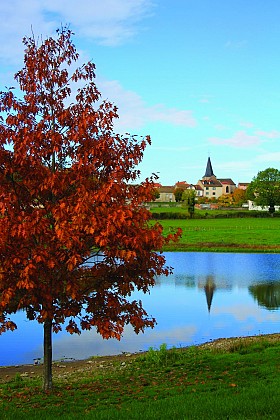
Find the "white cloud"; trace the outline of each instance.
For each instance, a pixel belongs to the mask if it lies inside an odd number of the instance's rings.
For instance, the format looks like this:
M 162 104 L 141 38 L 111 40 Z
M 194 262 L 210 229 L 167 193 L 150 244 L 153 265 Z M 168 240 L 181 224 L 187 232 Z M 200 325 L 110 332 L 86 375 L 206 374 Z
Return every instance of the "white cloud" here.
M 107 98 L 117 105 L 120 119 L 115 122 L 115 127 L 119 130 L 142 127 L 146 124 L 152 122 L 163 122 L 181 126 L 192 127 L 196 126 L 196 121 L 190 110 L 182 110 L 174 108 L 169 108 L 162 104 L 157 104 L 149 107 L 138 94 L 132 91 L 127 91 L 122 87 L 118 81 L 104 81 L 98 80 L 97 85 L 102 93 L 103 98 Z
M 215 129 L 219 131 L 223 131 L 227 129 L 228 129 L 228 127 L 224 125 L 220 124 L 216 124 L 214 127 Z
M 233 161 L 228 161 L 215 164 L 215 166 L 220 174 L 224 173 L 224 172 L 236 174 L 237 173 L 242 173 L 247 172 L 254 168 L 254 164 L 253 160 L 247 161 L 249 160 L 231 160 Z
M 268 162 L 266 163 L 273 162 L 277 162 L 277 165 L 279 165 L 280 157 L 280 152 L 267 152 L 269 153 L 264 153 L 256 157 L 256 161 L 259 162 Z
M 76 0 L 24 0 L 12 0 L 8 2 L 0 2 L 1 21 L 0 36 L 3 41 L 0 45 L 0 60 L 3 71 L 0 75 L 1 84 L 6 85 L 12 84 L 12 73 L 20 68 L 23 55 L 22 37 L 31 35 L 33 31 L 35 37 L 44 37 L 54 35 L 56 29 L 63 24 L 69 24 L 79 37 L 87 37 L 98 43 L 105 45 L 116 45 L 127 41 L 136 35 L 138 31 L 143 30 L 143 24 L 140 28 L 140 23 L 154 11 L 154 0 L 80 0 L 78 6 Z M 121 129 L 138 128 L 149 122 L 159 121 L 181 126 L 194 127 L 196 123 L 191 111 L 169 108 L 163 104 L 148 106 L 139 95 L 132 91 L 127 91 L 116 81 L 107 81 L 98 85 L 103 96 L 115 103 L 119 109 L 120 118 L 115 125 Z
M 269 139 L 276 139 L 280 137 L 280 132 L 275 130 L 271 130 L 273 131 L 256 131 L 255 134 L 264 138 Z
M 199 101 L 199 103 L 209 103 L 210 102 L 208 98 L 204 97 L 206 98 L 201 98 Z
M 242 322 L 251 318 L 258 322 L 258 323 L 266 321 L 270 321 L 279 322 L 279 313 L 275 312 L 270 312 L 262 310 L 261 308 L 252 304 L 238 304 L 230 306 L 222 306 L 213 308 L 212 313 L 216 315 L 230 314 L 237 320 Z
M 253 146 L 260 144 L 261 140 L 260 136 L 256 135 L 249 135 L 243 131 L 238 131 L 230 138 L 225 138 L 215 137 L 209 138 L 209 140 L 212 144 L 221 145 L 226 145 L 239 148 L 245 148 Z
M 248 128 L 252 128 L 254 126 L 253 123 L 247 121 L 243 121 L 238 124 L 242 127 Z
M 226 48 L 233 49 L 240 49 L 246 47 L 248 43 L 247 42 L 246 40 L 228 40 L 225 45 Z
M 24 0 L 12 0 L 8 2 L 2 1 L 0 5 L 0 13 L 1 17 L 0 34 L 1 39 L 0 50 L 0 60 L 5 64 L 17 64 L 22 56 L 23 47 L 21 41 L 24 36 L 29 36 L 32 34 L 31 27 L 32 26 L 35 37 L 45 37 L 53 34 L 55 30 L 63 24 L 69 24 L 71 29 L 77 32 L 78 35 L 87 37 L 103 45 L 117 45 L 126 41 L 132 37 L 144 27 L 139 25 L 141 21 L 152 13 L 153 9 L 153 0 L 80 0 L 77 5 L 77 0 Z
M 138 23 L 149 14 L 151 13 L 153 4 L 151 0 L 80 0 L 77 8 L 77 0 L 43 0 L 44 10 L 57 15 L 62 21 L 70 23 L 73 27 L 78 29 L 79 34 L 95 39 L 104 45 L 116 45 L 121 43 L 133 36 L 140 30 Z
M 115 339 L 104 340 L 94 329 L 90 331 L 83 331 L 81 335 L 71 335 L 64 333 L 59 333 L 59 335 L 54 337 L 54 360 L 58 360 L 64 356 L 79 359 L 87 358 L 93 355 L 108 355 L 119 354 L 123 352 L 138 352 L 143 350 L 147 350 L 150 346 L 158 348 L 160 344 L 165 343 L 170 346 L 188 345 L 193 343 L 193 338 L 198 329 L 193 325 L 185 325 L 185 326 L 165 328 L 160 329 L 157 325 L 154 329 L 147 329 L 144 334 L 135 334 L 131 326 L 126 326 L 122 339 L 119 341 Z M 37 349 L 37 354 L 40 352 Z

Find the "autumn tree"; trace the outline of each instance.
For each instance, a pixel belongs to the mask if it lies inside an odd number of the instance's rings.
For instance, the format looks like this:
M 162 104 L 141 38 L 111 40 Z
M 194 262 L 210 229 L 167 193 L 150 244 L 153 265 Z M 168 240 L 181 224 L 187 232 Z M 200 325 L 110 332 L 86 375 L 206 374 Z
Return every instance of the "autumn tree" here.
M 238 206 L 240 206 L 244 203 L 246 202 L 246 191 L 240 188 L 236 188 L 233 193 L 233 199 L 234 203 Z
M 266 168 L 268 169 L 258 172 L 257 176 L 253 178 L 246 191 L 247 198 L 254 201 L 256 205 L 263 207 L 268 207 L 269 213 L 273 216 L 275 210 L 275 206 L 280 204 L 280 170 L 273 168 Z
M 24 67 L 15 76 L 22 94 L 17 97 L 13 88 L 1 93 L 0 100 L 0 277 L 0 320 L 1 332 L 15 329 L 16 325 L 11 318 L 12 313 L 20 309 L 26 310 L 28 320 L 36 320 L 44 326 L 44 390 L 52 389 L 52 333 L 61 330 L 63 323 L 70 334 L 94 328 L 105 338 L 114 337 L 120 340 L 125 324 L 131 324 L 136 333 L 154 325 L 155 319 L 147 314 L 140 302 L 129 297 L 134 290 L 148 292 L 155 282 L 155 276 L 170 273 L 160 249 L 171 239 L 177 240 L 178 234 L 164 238 L 160 224 L 149 224 L 151 213 L 142 205 L 153 198 L 154 186 L 152 177 L 137 185 L 138 172 L 137 166 L 150 139 L 114 134 L 112 121 L 118 116 L 116 107 L 107 101 L 103 101 L 94 81 L 96 68 L 91 61 L 73 70 L 78 54 L 72 41 L 72 32 L 65 27 L 54 37 L 38 43 L 32 37 L 22 40 L 25 46 Z
M 234 201 L 233 194 L 224 194 L 218 197 L 218 202 L 221 206 L 226 207 L 231 207 L 234 203 Z

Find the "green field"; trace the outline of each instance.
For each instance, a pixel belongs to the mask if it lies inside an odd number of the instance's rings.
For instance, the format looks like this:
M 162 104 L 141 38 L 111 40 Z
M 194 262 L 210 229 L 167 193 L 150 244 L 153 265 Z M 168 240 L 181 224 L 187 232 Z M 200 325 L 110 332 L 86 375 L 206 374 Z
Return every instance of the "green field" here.
M 165 247 L 165 251 L 200 251 L 223 252 L 255 252 L 280 253 L 280 218 L 235 218 L 213 219 L 196 219 L 174 220 L 159 220 L 164 228 L 164 235 L 175 232 L 178 227 L 182 228 L 182 237 L 179 243 L 169 245 Z
M 91 419 L 106 420 L 120 419 L 137 420 L 218 419 L 279 419 L 280 405 L 279 391 L 280 385 L 280 342 L 278 337 L 270 341 L 261 336 L 254 341 L 237 339 L 224 349 L 214 347 L 167 350 L 163 344 L 159 350 L 152 349 L 145 354 L 127 358 L 126 362 L 115 361 L 110 363 L 110 368 L 100 359 L 101 367 L 89 371 L 77 372 L 75 376 L 56 378 L 56 387 L 52 393 L 45 393 L 41 391 L 39 379 L 32 379 L 17 377 L 11 381 L 0 385 L 1 403 L 0 411 L 1 419 L 13 420 L 68 419 Z

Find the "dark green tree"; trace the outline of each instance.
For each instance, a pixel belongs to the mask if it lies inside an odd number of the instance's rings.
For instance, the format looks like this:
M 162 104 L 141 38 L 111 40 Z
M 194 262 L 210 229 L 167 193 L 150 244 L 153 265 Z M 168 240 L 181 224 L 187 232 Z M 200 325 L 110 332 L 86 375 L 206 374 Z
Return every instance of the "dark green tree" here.
M 176 202 L 181 202 L 182 200 L 182 198 L 184 191 L 182 188 L 176 188 L 174 193 Z
M 154 188 L 153 193 L 152 191 L 152 196 L 154 202 L 155 200 L 160 198 L 160 193 L 158 188 Z
M 266 168 L 268 169 L 258 172 L 257 176 L 253 178 L 252 182 L 249 185 L 246 192 L 247 194 L 247 198 L 254 201 L 256 205 L 263 207 L 268 207 L 269 213 L 273 216 L 275 210 L 275 206 L 280 204 L 280 170 L 273 168 Z
M 195 210 L 196 193 L 195 190 L 191 189 L 187 189 L 183 192 L 182 199 L 183 203 L 184 201 L 184 207 L 186 207 L 190 218 L 193 218 Z

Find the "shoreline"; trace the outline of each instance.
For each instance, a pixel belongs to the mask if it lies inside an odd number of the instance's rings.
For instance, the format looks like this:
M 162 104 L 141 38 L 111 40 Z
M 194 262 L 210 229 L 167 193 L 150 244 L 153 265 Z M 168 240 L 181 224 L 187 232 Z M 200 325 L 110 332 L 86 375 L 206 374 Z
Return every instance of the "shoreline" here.
M 53 361 L 53 379 L 66 380 L 73 376 L 78 377 L 94 371 L 94 372 L 111 369 L 116 367 L 119 368 L 124 367 L 134 359 L 147 352 L 137 352 L 135 353 L 123 353 L 118 355 L 106 356 L 92 356 L 86 359 L 65 361 Z M 280 341 L 280 333 L 273 333 L 269 334 L 263 334 L 251 336 L 245 336 L 225 338 L 220 338 L 196 345 L 178 348 L 178 350 L 185 350 L 191 347 L 220 351 L 229 351 L 235 348 L 241 342 L 250 343 L 264 340 L 272 342 Z M 22 365 L 0 366 L 0 383 L 8 382 L 12 380 L 16 377 L 33 379 L 42 377 L 44 364 L 24 364 Z

